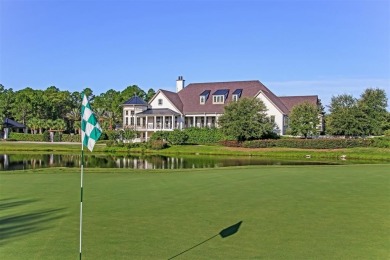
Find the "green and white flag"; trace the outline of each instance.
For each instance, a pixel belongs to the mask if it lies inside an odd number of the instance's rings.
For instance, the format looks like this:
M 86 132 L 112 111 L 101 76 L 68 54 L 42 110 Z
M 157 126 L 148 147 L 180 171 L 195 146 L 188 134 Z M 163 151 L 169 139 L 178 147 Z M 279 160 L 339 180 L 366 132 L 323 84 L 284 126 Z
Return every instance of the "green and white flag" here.
M 82 145 L 85 146 L 92 152 L 95 144 L 99 138 L 102 132 L 102 130 L 92 110 L 88 100 L 85 94 L 83 94 L 83 98 L 81 110 L 81 114 L 82 118 L 81 120 L 82 140 Z

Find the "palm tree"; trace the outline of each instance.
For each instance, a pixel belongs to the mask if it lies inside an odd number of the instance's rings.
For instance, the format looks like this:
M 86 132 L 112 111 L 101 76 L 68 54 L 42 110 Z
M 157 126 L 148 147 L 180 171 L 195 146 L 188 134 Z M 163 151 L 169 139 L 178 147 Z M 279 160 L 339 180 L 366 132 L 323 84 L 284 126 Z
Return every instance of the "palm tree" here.
M 81 122 L 79 121 L 75 121 L 73 125 L 73 129 L 75 130 L 75 134 L 80 134 L 81 130 Z
M 34 134 L 38 133 L 37 132 L 38 127 L 39 119 L 35 118 L 30 119 L 27 123 L 27 126 L 31 129 L 31 133 Z
M 53 126 L 55 130 L 64 131 L 66 127 L 66 124 L 64 120 L 62 119 L 55 119 L 57 120 L 53 121 Z
M 45 127 L 48 131 L 50 135 L 50 141 L 53 142 L 54 140 L 54 132 L 51 130 L 55 129 L 55 124 L 54 120 L 50 119 L 49 119 L 45 121 Z
M 117 116 L 114 112 L 108 111 L 107 112 L 106 110 L 105 117 L 108 121 L 109 126 L 109 130 L 113 130 L 113 127 L 117 120 Z
M 102 125 L 103 122 L 106 118 L 106 111 L 102 108 L 96 108 L 94 112 L 96 117 L 98 120 L 100 125 Z
M 71 111 L 66 114 L 66 118 L 69 119 L 69 122 L 70 120 L 72 125 L 75 130 L 76 133 L 76 129 L 75 125 L 77 121 L 78 123 L 81 119 L 81 114 L 79 110 L 80 109 L 75 108 L 74 107 Z M 76 128 L 78 129 L 81 127 Z
M 43 131 L 41 130 L 46 127 L 46 120 L 41 119 L 37 119 L 37 127 L 39 130 L 39 134 L 42 134 Z
M 55 121 L 51 119 L 49 119 L 45 121 L 45 125 L 44 128 L 45 128 L 49 131 L 51 131 L 55 129 L 56 128 L 55 125 Z

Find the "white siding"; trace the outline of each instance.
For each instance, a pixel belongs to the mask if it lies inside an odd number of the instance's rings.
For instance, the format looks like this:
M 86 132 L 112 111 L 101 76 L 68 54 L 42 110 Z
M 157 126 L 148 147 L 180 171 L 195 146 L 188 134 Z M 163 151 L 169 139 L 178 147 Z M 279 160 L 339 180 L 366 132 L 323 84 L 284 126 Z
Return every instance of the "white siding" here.
M 181 112 L 177 109 L 176 108 L 162 92 L 159 92 L 154 98 L 151 102 L 150 105 L 153 109 L 163 108 L 168 109 L 170 109 L 176 112 L 180 113 Z M 159 105 L 159 99 L 162 99 L 162 105 Z
M 123 120 L 122 124 L 124 128 L 126 125 L 126 118 L 128 118 L 128 126 L 132 125 L 131 124 L 131 120 L 130 118 L 136 115 L 133 115 L 132 116 L 131 111 L 134 111 L 134 114 L 140 113 L 141 112 L 147 109 L 147 107 L 145 106 L 138 106 L 128 105 L 124 105 L 123 108 Z M 126 112 L 127 110 L 128 114 L 126 116 Z
M 277 126 L 277 130 L 279 130 L 280 131 L 276 133 L 283 135 L 285 132 L 285 130 L 283 124 L 283 114 L 266 96 L 262 93 L 258 93 L 260 94 L 256 97 L 263 101 L 266 106 L 267 110 L 268 109 L 266 113 L 267 113 L 268 116 L 274 115 L 275 117 L 275 123 Z

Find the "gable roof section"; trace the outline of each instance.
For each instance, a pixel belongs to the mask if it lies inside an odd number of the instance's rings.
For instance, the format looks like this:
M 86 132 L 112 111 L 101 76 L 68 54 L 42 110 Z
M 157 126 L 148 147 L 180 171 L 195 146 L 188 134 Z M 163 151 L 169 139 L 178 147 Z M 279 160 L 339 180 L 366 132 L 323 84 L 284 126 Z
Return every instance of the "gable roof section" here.
M 178 94 L 177 93 L 165 90 L 161 90 L 161 91 L 172 103 L 178 110 L 182 112 L 183 110 L 183 104 Z
M 241 97 L 256 97 L 260 91 L 266 96 L 283 112 L 287 114 L 289 109 L 280 101 L 278 97 L 274 94 L 258 80 L 254 80 L 252 81 L 242 81 L 222 82 L 200 83 L 192 83 L 188 85 L 179 92 L 177 93 L 182 101 L 184 114 L 209 113 L 215 113 L 222 114 L 224 111 L 224 106 L 233 101 L 230 94 L 228 94 L 225 104 L 213 104 L 211 99 L 206 100 L 205 104 L 200 104 L 199 98 L 198 98 L 203 91 L 208 90 L 215 95 L 216 92 L 223 90 L 228 93 L 235 93 L 236 90 L 241 89 Z
M 295 105 L 296 105 L 300 104 L 304 102 L 309 102 L 310 104 L 317 105 L 318 103 L 318 96 L 316 95 L 313 95 L 309 96 L 283 96 L 278 98 L 284 103 L 284 104 L 288 109 L 290 113 L 292 109 Z
M 125 105 L 142 105 L 146 106 L 148 105 L 147 102 L 146 102 L 141 98 L 135 95 L 136 96 L 134 96 L 122 104 Z

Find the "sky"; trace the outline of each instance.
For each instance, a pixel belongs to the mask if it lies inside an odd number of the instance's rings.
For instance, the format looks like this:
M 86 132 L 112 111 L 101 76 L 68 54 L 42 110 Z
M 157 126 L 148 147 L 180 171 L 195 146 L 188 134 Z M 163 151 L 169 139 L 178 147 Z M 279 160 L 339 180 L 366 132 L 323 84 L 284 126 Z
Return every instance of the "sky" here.
M 137 85 L 146 91 L 150 88 L 175 91 L 177 76 L 183 76 L 186 83 L 217 82 L 248 80 L 259 80 L 278 96 L 295 95 L 318 95 L 324 105 L 328 106 L 333 95 L 350 94 L 357 98 L 368 88 L 383 88 L 390 100 L 390 0 L 362 0 L 260 0 L 256 1 L 240 0 L 235 1 L 217 0 L 212 1 L 200 0 L 182 1 L 150 0 L 138 1 L 124 0 L 0 0 L 0 83 L 7 89 L 19 90 L 28 87 L 35 89 L 45 89 L 50 86 L 56 86 L 61 90 L 80 91 L 89 86 L 96 96 L 110 89 L 121 91 L 131 85 Z

